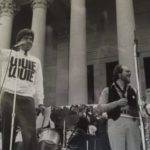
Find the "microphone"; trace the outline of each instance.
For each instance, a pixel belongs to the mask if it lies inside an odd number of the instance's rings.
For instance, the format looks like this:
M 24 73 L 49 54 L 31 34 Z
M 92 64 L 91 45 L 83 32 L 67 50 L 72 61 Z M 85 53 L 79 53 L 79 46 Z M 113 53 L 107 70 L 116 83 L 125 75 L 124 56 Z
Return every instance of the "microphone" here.
M 22 41 L 20 42 L 19 42 L 12 47 L 15 48 L 16 48 L 26 43 L 26 41 Z

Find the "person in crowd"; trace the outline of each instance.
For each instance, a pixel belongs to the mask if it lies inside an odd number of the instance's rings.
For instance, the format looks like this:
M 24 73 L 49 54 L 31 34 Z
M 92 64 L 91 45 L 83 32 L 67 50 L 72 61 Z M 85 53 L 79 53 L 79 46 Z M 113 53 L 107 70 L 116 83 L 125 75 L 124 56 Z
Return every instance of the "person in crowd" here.
M 38 104 L 39 108 L 42 112 L 44 110 L 43 99 L 44 99 L 43 88 L 43 78 L 41 64 L 39 59 L 31 55 L 30 52 L 34 39 L 34 34 L 32 30 L 26 28 L 19 31 L 16 38 L 16 45 L 11 49 L 0 49 L 0 55 L 2 67 L 1 86 L 1 100 L 2 122 L 2 146 L 3 150 L 9 150 L 10 144 L 10 139 L 12 126 L 11 125 L 12 119 L 13 103 L 16 98 L 15 108 L 14 125 L 14 131 L 12 143 L 12 147 L 14 144 L 16 133 L 16 128 L 19 126 L 21 130 L 23 141 L 24 150 L 37 150 L 36 127 L 36 121 L 35 100 Z M 36 97 L 36 99 L 33 98 Z
M 130 81 L 131 73 L 130 69 L 126 66 L 122 65 L 118 65 L 114 68 L 113 73 L 113 83 L 108 87 L 104 88 L 99 98 L 99 106 L 103 112 L 107 112 L 108 118 L 108 133 L 110 144 L 112 150 L 140 150 L 141 148 L 141 139 L 139 125 L 138 106 L 137 99 L 137 95 L 135 89 L 131 86 Z
M 146 116 L 150 116 L 150 88 L 148 88 L 147 90 L 146 88 L 145 95 L 145 99 L 143 107 L 145 110 L 145 114 Z

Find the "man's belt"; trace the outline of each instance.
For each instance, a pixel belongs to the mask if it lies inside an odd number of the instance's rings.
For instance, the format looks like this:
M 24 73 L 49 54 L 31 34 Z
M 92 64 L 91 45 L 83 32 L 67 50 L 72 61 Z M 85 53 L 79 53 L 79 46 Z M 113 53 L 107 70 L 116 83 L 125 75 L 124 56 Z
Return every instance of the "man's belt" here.
M 138 117 L 138 113 L 136 114 L 131 111 L 133 110 L 122 110 L 121 113 L 127 115 L 134 117 Z
M 121 112 L 122 114 L 131 115 L 130 111 L 126 110 L 122 110 Z

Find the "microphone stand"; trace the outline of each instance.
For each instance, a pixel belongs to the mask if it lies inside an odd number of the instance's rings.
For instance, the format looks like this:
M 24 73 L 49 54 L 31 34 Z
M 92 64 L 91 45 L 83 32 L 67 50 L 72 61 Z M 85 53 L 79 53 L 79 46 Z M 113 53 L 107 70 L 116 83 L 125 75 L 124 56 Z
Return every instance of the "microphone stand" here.
M 18 69 L 19 65 L 19 61 L 17 61 L 16 66 L 16 74 L 17 72 L 15 82 L 15 88 L 13 102 L 12 116 L 11 125 L 11 130 L 10 139 L 10 143 L 9 150 L 12 150 L 13 139 L 14 131 L 14 127 L 15 115 L 16 101 L 16 97 L 17 93 L 16 95 L 17 87 L 17 82 L 18 76 L 19 70 L 18 72 L 19 68 Z M 16 55 L 17 57 L 15 58 L 18 58 L 18 52 Z
M 138 66 L 138 62 L 137 58 L 139 55 L 139 53 L 137 51 L 138 41 L 135 37 L 134 44 L 134 56 L 135 70 L 136 79 L 137 87 L 137 94 L 138 98 L 139 112 L 140 125 L 140 129 L 142 141 L 142 146 L 143 150 L 146 150 L 145 135 L 144 130 L 144 126 L 142 118 L 142 108 L 141 104 L 142 104 L 141 100 L 141 96 L 140 87 L 139 81 Z
M 63 125 L 63 141 L 61 150 L 67 150 L 66 145 L 66 120 L 64 118 Z

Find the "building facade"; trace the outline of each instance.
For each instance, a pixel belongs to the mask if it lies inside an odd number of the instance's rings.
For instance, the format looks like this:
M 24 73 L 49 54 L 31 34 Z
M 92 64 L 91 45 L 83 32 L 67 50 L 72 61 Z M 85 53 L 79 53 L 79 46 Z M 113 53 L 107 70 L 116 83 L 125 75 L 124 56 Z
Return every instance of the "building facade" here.
M 150 19 L 150 2 L 146 0 L 68 0 L 0 0 L 0 47 L 5 48 L 10 48 L 15 42 L 16 33 L 21 29 L 27 27 L 32 29 L 35 33 L 35 40 L 33 45 L 32 52 L 35 56 L 39 57 L 42 63 L 44 76 L 45 100 L 45 105 L 60 105 L 86 103 L 97 103 L 99 95 L 103 88 L 111 83 L 111 75 L 113 67 L 115 66 L 117 62 L 129 66 L 132 72 L 132 84 L 137 88 L 136 75 L 135 50 L 137 48 L 139 55 L 138 59 L 139 80 L 141 92 L 143 96 L 145 89 L 150 87 L 149 71 L 150 57 L 150 32 L 149 28 L 150 24 L 149 17 Z M 134 40 L 138 41 L 136 46 Z

